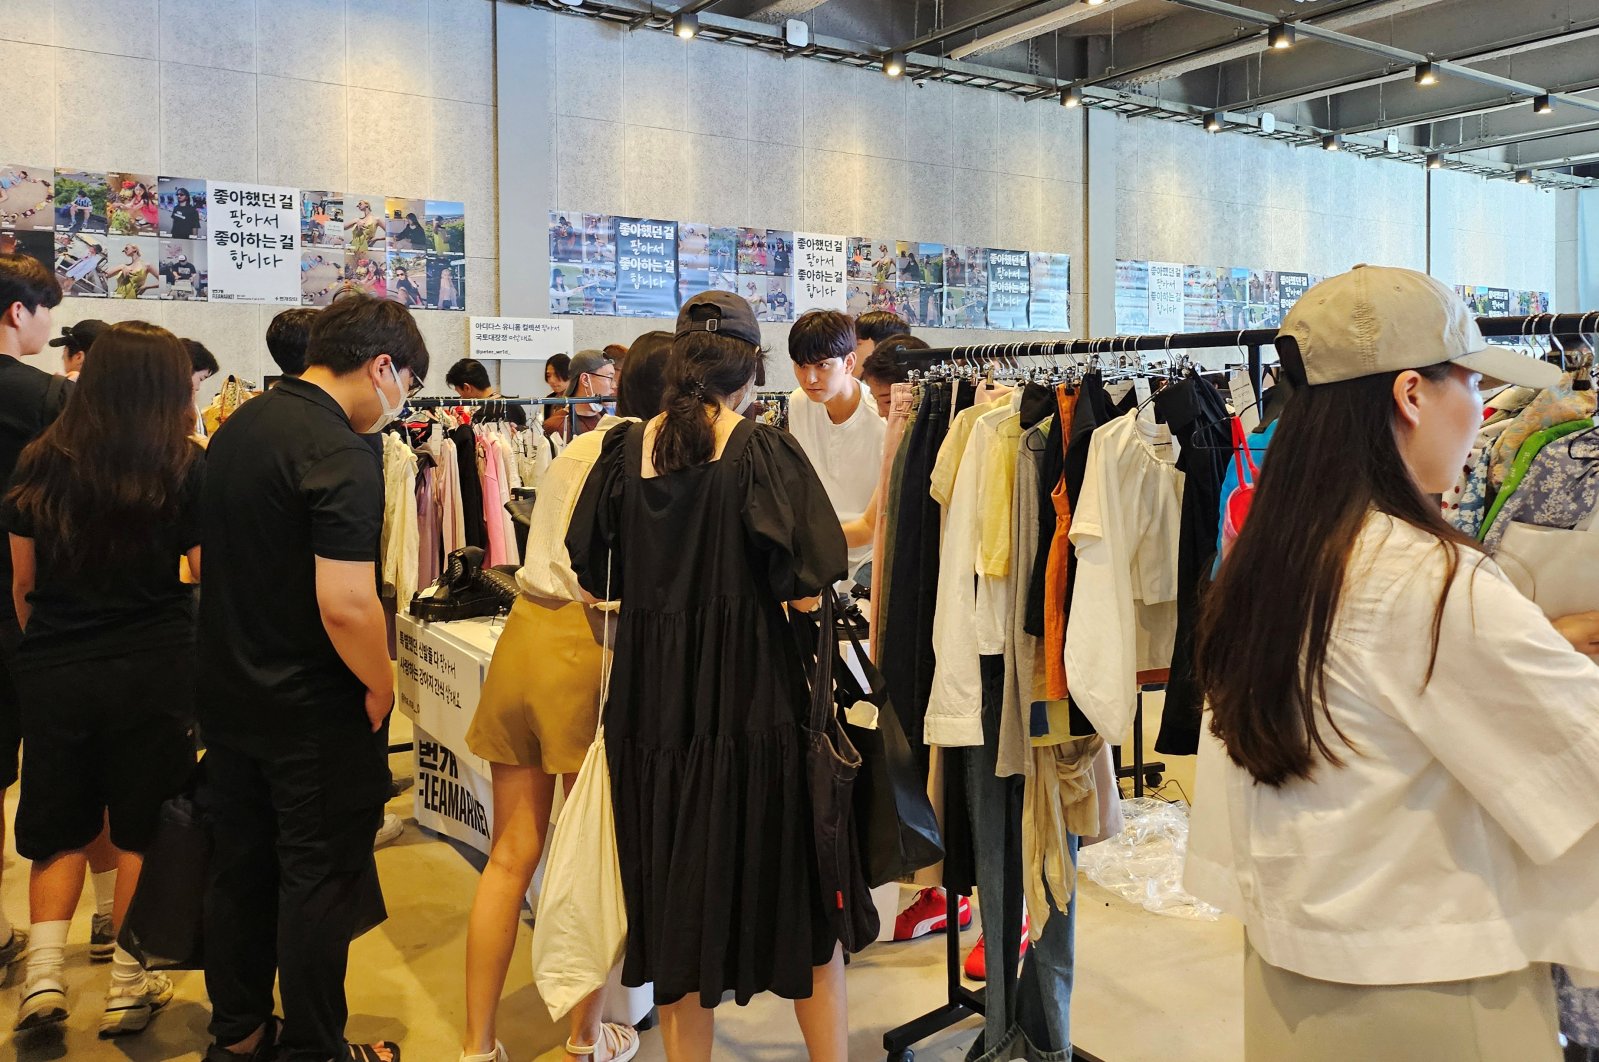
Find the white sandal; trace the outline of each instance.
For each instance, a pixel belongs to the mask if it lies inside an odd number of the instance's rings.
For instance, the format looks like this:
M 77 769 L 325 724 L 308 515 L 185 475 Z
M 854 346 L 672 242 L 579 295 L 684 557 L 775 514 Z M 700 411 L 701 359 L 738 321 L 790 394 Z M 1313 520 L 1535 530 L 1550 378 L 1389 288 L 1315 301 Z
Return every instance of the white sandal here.
M 469 1055 L 463 1051 L 458 1062 L 509 1062 L 507 1051 L 501 1043 L 496 1041 L 493 1051 L 481 1054 Z
M 640 1039 L 636 1030 L 632 1027 L 615 1023 L 605 1023 L 601 1025 L 600 1034 L 611 1054 L 611 1062 L 628 1062 L 635 1057 L 640 1047 Z M 578 1046 L 569 1037 L 564 1048 L 569 1054 L 580 1057 L 590 1057 L 596 1054 L 597 1045 Z

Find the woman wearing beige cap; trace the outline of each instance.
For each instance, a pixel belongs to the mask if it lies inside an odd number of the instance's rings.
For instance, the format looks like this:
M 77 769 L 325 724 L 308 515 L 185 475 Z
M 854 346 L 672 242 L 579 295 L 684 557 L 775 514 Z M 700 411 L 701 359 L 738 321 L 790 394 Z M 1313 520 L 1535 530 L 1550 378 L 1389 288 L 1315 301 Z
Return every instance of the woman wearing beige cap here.
M 1310 289 L 1287 316 L 1277 343 L 1292 388 L 1249 514 L 1205 603 L 1197 659 L 1212 723 L 1203 745 L 1186 881 L 1191 892 L 1239 917 L 1245 927 L 1245 1057 L 1250 1060 L 1552 1060 L 1561 1057 L 1550 963 L 1599 971 L 1599 670 L 1585 653 L 1599 652 L 1599 612 L 1549 621 L 1472 542 L 1444 523 L 1435 496 L 1452 485 L 1480 423 L 1482 376 L 1533 387 L 1555 384 L 1559 370 L 1486 343 L 1459 297 L 1432 278 L 1408 270 L 1359 267 Z

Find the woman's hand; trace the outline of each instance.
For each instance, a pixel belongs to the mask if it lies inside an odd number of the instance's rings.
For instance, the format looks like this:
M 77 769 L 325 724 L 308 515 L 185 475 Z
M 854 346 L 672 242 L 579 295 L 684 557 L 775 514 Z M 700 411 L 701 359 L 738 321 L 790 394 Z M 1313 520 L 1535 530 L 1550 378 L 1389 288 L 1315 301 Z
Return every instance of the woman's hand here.
M 1591 611 L 1558 618 L 1553 621 L 1556 630 L 1572 644 L 1577 651 L 1590 655 L 1599 655 L 1599 611 Z
M 790 607 L 799 612 L 804 613 L 809 613 L 817 611 L 820 606 L 821 600 L 820 596 L 816 596 L 808 598 L 796 600 L 790 602 Z

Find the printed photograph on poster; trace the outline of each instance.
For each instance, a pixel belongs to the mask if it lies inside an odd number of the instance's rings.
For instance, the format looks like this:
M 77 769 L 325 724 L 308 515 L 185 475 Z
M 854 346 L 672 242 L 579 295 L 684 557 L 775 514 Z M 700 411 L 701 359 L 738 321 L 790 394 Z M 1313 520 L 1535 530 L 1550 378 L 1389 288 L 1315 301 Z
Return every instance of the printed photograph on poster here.
M 55 226 L 58 232 L 103 234 L 107 232 L 107 180 L 105 174 L 78 170 L 63 170 L 57 169 L 53 186 L 55 202 Z
M 301 252 L 301 282 L 302 304 L 320 308 L 328 306 L 343 284 L 343 254 L 340 250 L 328 248 L 307 248 Z
M 1028 253 L 1024 251 L 988 249 L 989 285 L 987 316 L 989 327 L 996 329 L 1024 331 L 1028 328 L 1030 293 L 1030 267 Z
M 943 314 L 943 290 L 941 285 L 911 281 L 902 281 L 895 286 L 898 307 L 897 311 L 912 327 L 941 327 Z
M 794 307 L 796 316 L 814 309 L 843 311 L 847 304 L 847 249 L 845 237 L 825 234 L 795 232 L 794 237 Z
M 371 250 L 363 252 L 346 250 L 344 264 L 344 288 L 379 298 L 387 298 L 386 254 Z
M 456 201 L 426 200 L 423 221 L 427 236 L 427 249 L 433 253 L 464 255 L 466 251 L 466 221 L 464 204 Z
M 950 328 L 979 329 L 987 327 L 987 291 L 976 288 L 946 288 L 944 294 L 944 316 L 943 327 Z
M 109 232 L 116 236 L 156 236 L 159 232 L 158 180 L 156 176 L 119 172 L 107 173 L 107 219 Z
M 1230 268 L 1224 267 L 1217 270 L 1218 287 L 1217 298 L 1222 302 L 1245 303 L 1250 302 L 1249 293 L 1250 270 L 1242 268 Z
M 1115 298 L 1116 332 L 1120 334 L 1144 335 L 1150 331 L 1149 286 L 1149 263 L 1145 261 L 1129 260 L 1117 260 Z
M 205 240 L 208 235 L 206 224 L 207 200 L 205 180 L 162 176 L 158 183 L 159 233 L 163 239 L 192 240 Z
M 1216 327 L 1222 329 L 1244 329 L 1252 327 L 1250 314 L 1251 308 L 1247 302 L 1227 301 L 1219 301 L 1216 322 Z
M 737 291 L 736 262 L 737 230 L 729 227 L 713 227 L 700 223 L 678 223 L 678 268 L 680 304 L 694 295 L 707 290 Z
M 426 270 L 427 280 L 427 304 L 430 308 L 442 310 L 464 311 L 466 294 L 465 258 L 460 256 L 431 255 L 427 256 Z
M 950 246 L 946 248 L 944 256 L 944 283 L 947 288 L 982 288 L 986 294 L 988 280 L 987 248 L 978 247 Z
M 605 214 L 583 214 L 582 245 L 583 259 L 585 263 L 609 267 L 614 271 L 616 256 L 613 242 L 613 216 Z
M 551 210 L 549 214 L 549 255 L 552 263 L 563 263 L 580 264 L 583 260 L 582 246 L 581 215 L 576 215 L 569 212 Z M 571 220 L 574 216 L 579 220 L 575 223 Z
M 1186 265 L 1183 272 L 1183 314 L 1181 331 L 1193 332 L 1214 330 L 1226 326 L 1219 324 L 1219 274 L 1226 272 L 1215 267 Z
M 104 273 L 109 266 L 106 249 L 106 238 L 101 235 L 61 232 L 54 235 L 53 269 L 64 296 L 96 298 L 109 296 L 110 288 Z
M 751 304 L 759 321 L 771 323 L 791 322 L 795 317 L 792 295 L 792 281 L 787 277 L 740 277 L 742 287 L 740 292 Z
M 1149 262 L 1148 267 L 1148 333 L 1178 333 L 1184 331 L 1184 268 L 1181 264 L 1162 262 Z
M 846 312 L 855 316 L 868 312 L 881 310 L 900 314 L 901 302 L 897 283 L 879 283 L 869 280 L 847 280 L 847 293 Z
M 1029 330 L 1063 332 L 1070 331 L 1070 255 L 1062 253 L 1032 252 L 1029 256 L 1031 297 L 1029 311 Z
M 1550 305 L 1550 298 L 1547 293 L 1536 291 L 1521 291 L 1516 293 L 1517 311 L 1522 316 L 1547 313 L 1551 312 Z
M 160 271 L 163 282 L 161 299 L 175 301 L 206 301 L 208 286 L 207 259 L 208 247 L 202 240 L 162 240 L 160 244 Z
M 208 301 L 283 306 L 302 302 L 299 194 L 296 188 L 215 181 L 207 184 L 209 242 Z
M 387 297 L 408 307 L 423 308 L 427 306 L 425 289 L 427 282 L 427 255 L 424 251 L 391 250 L 387 260 L 388 279 L 387 286 Z
M 426 213 L 426 201 L 391 197 L 385 200 L 384 211 L 385 224 L 389 234 L 389 249 L 426 252 L 431 246 L 423 219 Z
M 301 223 L 302 247 L 308 247 L 342 249 L 347 242 L 344 227 L 345 216 L 343 195 L 339 192 L 320 190 L 304 190 L 301 194 Z
M 562 264 L 552 263 L 549 294 L 551 314 L 581 314 L 585 312 L 582 296 L 583 292 L 583 267 L 579 264 Z
M 900 283 L 929 283 L 939 286 L 943 284 L 943 264 L 944 246 L 940 244 L 927 244 L 908 241 L 897 241 L 895 245 L 895 265 L 897 278 Z
M 159 270 L 159 241 L 153 237 L 130 237 L 112 236 L 109 241 L 109 264 L 103 272 L 111 297 L 122 299 L 158 299 L 161 295 L 161 276 Z
M 0 166 L 0 230 L 53 231 L 55 227 L 55 212 L 53 208 L 53 186 L 54 170 L 49 167 L 11 164 Z
M 349 252 L 358 255 L 364 254 L 370 250 L 386 249 L 389 234 L 387 223 L 382 212 L 385 200 L 382 196 L 345 195 L 347 216 L 340 227 L 345 239 L 345 245 Z
M 56 236 L 53 231 L 30 231 L 0 230 L 0 254 L 23 254 L 34 258 L 49 269 L 54 269 L 55 258 L 54 251 Z
M 614 241 L 617 253 L 616 268 L 616 314 L 627 317 L 672 318 L 676 316 L 679 307 L 677 265 L 678 247 L 678 227 L 676 222 L 645 218 L 616 217 Z
M 793 246 L 793 233 L 788 231 L 747 228 L 739 228 L 738 233 L 737 272 L 744 275 L 789 277 L 792 270 Z

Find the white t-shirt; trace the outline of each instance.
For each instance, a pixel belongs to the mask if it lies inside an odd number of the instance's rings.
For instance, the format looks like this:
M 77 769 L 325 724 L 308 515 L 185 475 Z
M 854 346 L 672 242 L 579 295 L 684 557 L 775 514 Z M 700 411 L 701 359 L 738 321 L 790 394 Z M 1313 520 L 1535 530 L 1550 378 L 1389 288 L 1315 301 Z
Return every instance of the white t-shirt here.
M 792 391 L 789 403 L 789 428 L 815 469 L 841 522 L 846 522 L 862 517 L 870 503 L 880 476 L 886 425 L 878 413 L 871 392 L 858 380 L 853 380 L 861 398 L 854 413 L 841 424 L 833 424 L 824 404 L 812 401 L 802 389 Z M 850 575 L 871 556 L 871 545 L 866 545 L 849 550 Z
M 1435 668 L 1426 683 L 1435 603 L 1446 572 L 1443 549 L 1431 535 L 1385 516 L 1371 515 L 1353 553 L 1327 655 L 1326 692 L 1331 717 L 1355 746 L 1349 750 L 1324 730 L 1345 766 L 1318 765 L 1312 779 L 1273 788 L 1255 784 L 1204 727 L 1185 883 L 1191 893 L 1241 918 L 1261 958 L 1277 967 L 1328 982 L 1369 985 L 1444 982 L 1499 975 L 1542 961 L 1599 971 L 1599 666 L 1573 648 L 1491 561 L 1464 551 L 1444 609 Z

